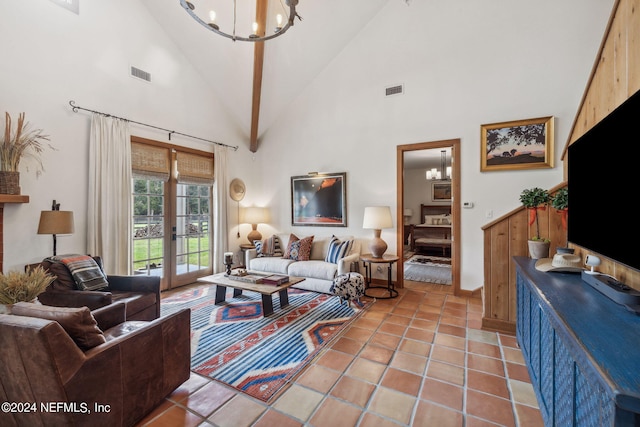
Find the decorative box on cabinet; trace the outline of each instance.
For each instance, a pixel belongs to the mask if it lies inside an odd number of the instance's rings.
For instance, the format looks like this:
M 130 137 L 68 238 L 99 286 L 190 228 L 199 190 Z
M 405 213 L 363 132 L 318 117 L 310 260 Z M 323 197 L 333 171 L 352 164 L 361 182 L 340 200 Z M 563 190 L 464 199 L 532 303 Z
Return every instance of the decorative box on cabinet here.
M 515 257 L 517 298 L 517 339 L 523 353 L 544 421 L 546 426 L 640 426 L 640 316 L 626 310 L 583 282 L 578 274 L 541 272 L 535 269 L 535 260 L 523 257 Z

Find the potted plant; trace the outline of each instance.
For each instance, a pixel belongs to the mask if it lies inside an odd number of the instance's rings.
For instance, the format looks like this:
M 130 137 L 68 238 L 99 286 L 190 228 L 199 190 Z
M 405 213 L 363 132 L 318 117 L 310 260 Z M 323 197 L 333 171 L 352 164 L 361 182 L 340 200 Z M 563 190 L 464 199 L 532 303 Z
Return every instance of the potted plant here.
M 41 129 L 32 129 L 27 121 L 25 123 L 25 113 L 20 113 L 18 117 L 17 123 L 14 130 L 12 123 L 12 119 L 7 111 L 5 114 L 5 127 L 4 131 L 0 136 L 0 194 L 20 194 L 19 177 L 19 166 L 20 162 L 23 157 L 30 157 L 36 160 L 38 165 L 37 175 L 44 169 L 40 157 L 40 153 L 44 150 L 43 142 L 49 140 L 48 136 L 44 135 Z
M 26 272 L 9 272 L 7 275 L 0 273 L 0 313 L 10 313 L 12 305 L 20 301 L 33 302 L 37 302 L 37 296 L 45 290 L 57 277 L 46 272 L 41 266 L 39 266 Z
M 529 250 L 531 258 L 537 259 L 542 258 L 547 258 L 549 255 L 550 240 L 541 238 L 540 233 L 538 217 L 538 209 L 545 209 L 550 202 L 550 197 L 548 191 L 535 186 L 534 188 L 523 190 L 520 196 L 520 201 L 525 208 L 529 211 L 529 225 L 531 225 L 535 222 L 536 228 L 535 226 L 536 234 L 529 239 Z

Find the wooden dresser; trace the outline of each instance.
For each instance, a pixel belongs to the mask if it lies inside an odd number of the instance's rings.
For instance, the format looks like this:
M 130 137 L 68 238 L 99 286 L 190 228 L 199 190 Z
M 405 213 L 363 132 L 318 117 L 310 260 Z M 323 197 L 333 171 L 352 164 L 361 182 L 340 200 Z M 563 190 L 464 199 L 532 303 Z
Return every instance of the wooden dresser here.
M 535 269 L 535 260 L 524 257 L 515 257 L 517 298 L 517 339 L 523 353 L 546 426 L 640 426 L 640 317 L 612 301 L 582 281 L 579 274 L 559 273 L 544 273 Z

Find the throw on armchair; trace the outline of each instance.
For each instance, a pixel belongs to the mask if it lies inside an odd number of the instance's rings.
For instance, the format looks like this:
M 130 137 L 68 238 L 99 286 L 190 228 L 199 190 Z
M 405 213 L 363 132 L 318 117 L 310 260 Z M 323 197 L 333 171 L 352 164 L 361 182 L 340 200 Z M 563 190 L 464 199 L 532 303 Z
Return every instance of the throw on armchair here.
M 126 306 L 126 320 L 152 320 L 160 317 L 160 278 L 152 276 L 129 276 L 107 275 L 103 272 L 102 261 L 99 256 L 91 257 L 95 262 L 106 280 L 106 285 L 101 285 L 95 290 L 86 290 L 80 289 L 69 268 L 63 262 L 56 262 L 46 259 L 39 263 L 27 265 L 26 269 L 42 266 L 44 270 L 49 272 L 58 278 L 42 293 L 38 296 L 38 300 L 44 305 L 63 307 L 81 307 L 85 306 L 92 310 L 117 302 L 123 302 Z M 74 256 L 88 258 L 87 256 Z
M 0 315 L 0 402 L 18 402 L 21 409 L 0 412 L 0 426 L 132 426 L 150 412 L 190 376 L 190 309 L 185 309 L 152 321 L 125 321 L 125 307 L 121 302 L 90 312 L 87 307 L 78 308 L 56 307 L 21 302 L 13 306 L 13 315 Z

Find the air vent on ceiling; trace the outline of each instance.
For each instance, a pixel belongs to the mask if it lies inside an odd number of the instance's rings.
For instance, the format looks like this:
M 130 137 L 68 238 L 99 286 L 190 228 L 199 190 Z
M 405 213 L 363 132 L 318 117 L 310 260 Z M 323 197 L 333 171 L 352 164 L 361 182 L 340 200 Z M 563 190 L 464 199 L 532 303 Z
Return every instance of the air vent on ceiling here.
M 151 82 L 151 75 L 150 73 L 136 67 L 132 66 L 131 67 L 131 76 L 137 78 L 141 79 L 148 82 Z
M 388 96 L 403 94 L 404 92 L 404 88 L 402 84 L 401 85 L 397 85 L 388 87 L 385 89 L 385 95 Z

